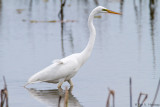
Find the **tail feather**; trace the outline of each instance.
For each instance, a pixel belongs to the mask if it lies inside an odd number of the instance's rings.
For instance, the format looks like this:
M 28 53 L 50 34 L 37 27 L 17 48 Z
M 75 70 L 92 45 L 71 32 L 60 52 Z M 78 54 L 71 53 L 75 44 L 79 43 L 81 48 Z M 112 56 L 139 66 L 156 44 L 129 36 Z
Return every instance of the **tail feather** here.
M 44 78 L 44 74 L 46 73 L 40 72 L 37 73 L 31 76 L 28 80 L 28 81 L 24 86 L 24 87 L 30 84 L 37 83 L 37 82 L 41 82 L 45 81 Z
M 34 82 L 28 82 L 23 86 L 25 87 L 30 84 L 33 84 L 39 82 L 43 82 L 41 81 L 36 81 Z
M 36 75 L 34 75 L 30 77 L 28 81 L 24 86 L 25 87 L 30 84 L 37 83 L 38 82 L 42 82 L 37 79 L 39 78 L 36 78 Z
M 28 83 L 35 83 L 40 81 L 39 76 L 38 74 L 40 73 L 37 73 L 35 74 L 29 78 Z
M 30 84 L 32 83 L 27 83 L 23 86 L 25 87 Z

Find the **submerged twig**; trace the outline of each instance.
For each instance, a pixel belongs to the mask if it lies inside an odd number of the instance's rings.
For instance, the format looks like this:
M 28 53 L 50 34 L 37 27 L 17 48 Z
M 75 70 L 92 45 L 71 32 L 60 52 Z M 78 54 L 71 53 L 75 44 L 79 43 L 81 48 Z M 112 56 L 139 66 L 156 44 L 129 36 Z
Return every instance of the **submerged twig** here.
M 148 94 L 142 93 L 140 93 L 138 99 L 138 107 L 141 107 L 147 98 L 148 96 Z M 144 95 L 145 96 L 141 103 L 140 102 L 141 96 Z
M 68 96 L 69 98 L 68 88 L 66 86 L 65 92 L 64 105 L 64 107 L 68 107 Z
M 155 101 L 157 97 L 160 86 L 160 78 L 157 86 L 157 88 L 154 99 L 151 105 L 151 107 L 153 107 L 155 103 Z
M 110 90 L 109 88 L 109 94 L 107 100 L 106 107 L 109 107 L 110 105 L 110 97 L 112 94 L 113 102 L 113 107 L 115 107 L 115 96 L 114 98 L 115 94 L 114 90 Z
M 132 81 L 131 76 L 129 81 L 130 87 L 129 85 L 130 88 L 130 107 L 132 107 Z
M 1 107 L 3 107 L 6 102 L 6 107 L 8 107 L 8 93 L 6 81 L 4 76 L 3 78 L 4 84 L 4 89 L 2 89 L 0 95 L 1 93 Z

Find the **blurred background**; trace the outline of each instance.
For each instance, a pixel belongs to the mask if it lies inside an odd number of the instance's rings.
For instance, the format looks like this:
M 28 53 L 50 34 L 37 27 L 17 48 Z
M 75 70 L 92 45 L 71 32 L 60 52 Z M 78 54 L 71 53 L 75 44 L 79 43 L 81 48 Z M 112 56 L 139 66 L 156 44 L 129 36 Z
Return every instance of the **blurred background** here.
M 51 64 L 53 60 L 62 58 L 76 52 L 81 52 L 85 47 L 88 41 L 89 36 L 89 32 L 87 24 L 88 17 L 90 13 L 96 6 L 100 5 L 117 12 L 122 12 L 122 15 L 102 14 L 97 14 L 95 17 L 94 24 L 96 28 L 97 35 L 95 45 L 91 56 L 73 79 L 74 87 L 69 96 L 69 107 L 105 107 L 108 95 L 108 88 L 115 90 L 115 107 L 126 107 L 130 106 L 129 82 L 129 78 L 132 77 L 132 106 L 137 107 L 137 102 L 140 92 L 148 94 L 148 97 L 142 106 L 148 107 L 152 104 L 156 91 L 160 75 L 160 5 L 160 0 L 0 0 L 0 79 L 0 88 L 3 89 L 3 81 L 2 76 L 5 76 L 8 87 L 9 95 L 9 106 L 14 107 L 47 107 L 58 107 L 59 96 L 62 94 L 57 89 L 57 85 L 55 84 L 40 83 L 27 86 L 30 89 L 25 89 L 23 86 L 27 81 L 30 76 Z M 154 104 L 159 104 L 160 96 L 159 94 Z M 62 88 L 65 89 L 65 86 L 69 86 L 69 84 L 65 83 Z M 62 104 L 63 102 L 63 96 L 62 98 Z

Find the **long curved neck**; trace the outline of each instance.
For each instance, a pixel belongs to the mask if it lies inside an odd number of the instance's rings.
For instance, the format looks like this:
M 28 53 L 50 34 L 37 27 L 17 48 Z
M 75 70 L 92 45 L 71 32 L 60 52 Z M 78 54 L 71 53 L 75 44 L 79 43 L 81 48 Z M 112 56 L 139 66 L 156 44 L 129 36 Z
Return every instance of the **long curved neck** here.
M 87 45 L 83 51 L 81 52 L 81 56 L 82 60 L 81 58 L 82 64 L 89 58 L 89 57 L 92 51 L 95 41 L 96 36 L 96 32 L 95 28 L 93 24 L 94 14 L 95 16 L 95 11 L 93 10 L 89 16 L 88 21 L 88 25 L 90 33 L 90 37 Z

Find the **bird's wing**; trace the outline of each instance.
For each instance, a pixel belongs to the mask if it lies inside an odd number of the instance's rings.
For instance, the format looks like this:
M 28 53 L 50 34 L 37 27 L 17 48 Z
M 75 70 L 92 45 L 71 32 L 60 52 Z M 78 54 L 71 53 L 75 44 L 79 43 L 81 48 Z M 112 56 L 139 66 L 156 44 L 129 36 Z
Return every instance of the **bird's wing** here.
M 74 57 L 73 55 L 73 57 L 71 56 L 64 58 L 60 60 L 56 60 L 54 63 L 40 71 L 41 72 L 38 72 L 31 77 L 28 82 L 31 83 L 38 81 L 51 81 L 53 82 L 58 80 L 62 78 L 64 78 L 68 76 L 73 74 L 73 72 L 77 70 L 78 66 L 77 61 Z

